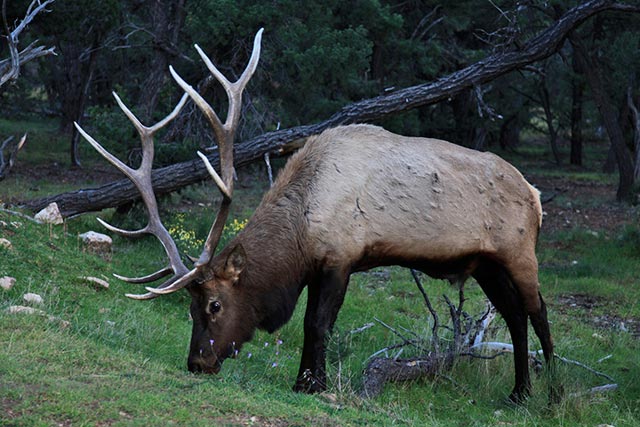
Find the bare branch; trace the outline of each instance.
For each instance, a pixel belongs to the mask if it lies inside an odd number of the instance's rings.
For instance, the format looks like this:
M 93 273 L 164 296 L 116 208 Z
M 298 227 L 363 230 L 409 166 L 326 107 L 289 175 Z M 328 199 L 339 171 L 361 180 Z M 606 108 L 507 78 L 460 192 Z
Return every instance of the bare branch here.
M 22 147 L 26 140 L 27 134 L 25 133 L 21 139 L 16 143 L 13 142 L 14 138 L 13 136 L 7 137 L 0 147 L 0 181 L 4 179 L 8 174 L 10 170 L 13 166 L 18 152 Z
M 4 85 L 8 81 L 17 79 L 20 73 L 20 66 L 25 63 L 38 57 L 55 54 L 54 48 L 45 48 L 41 46 L 36 46 L 37 41 L 33 42 L 22 51 L 18 51 L 19 37 L 20 35 L 39 13 L 50 12 L 45 8 L 55 0 L 47 0 L 43 2 L 39 0 L 33 0 L 29 6 L 25 16 L 19 23 L 13 31 L 11 31 L 6 17 L 6 0 L 3 0 L 2 7 L 3 28 L 5 33 L 10 54 L 10 58 L 0 61 L 0 86 Z
M 426 305 L 433 319 L 432 334 L 432 344 L 435 352 L 439 352 L 439 343 L 438 330 L 440 325 L 438 315 L 431 303 L 425 291 L 420 279 L 417 271 L 413 269 L 410 269 L 412 275 L 422 295 Z
M 582 368 L 594 374 L 594 375 L 603 377 L 610 381 L 616 381 L 610 376 L 602 372 L 596 370 L 592 368 L 581 362 L 563 357 L 556 354 L 554 354 L 555 358 L 565 363 L 574 365 Z

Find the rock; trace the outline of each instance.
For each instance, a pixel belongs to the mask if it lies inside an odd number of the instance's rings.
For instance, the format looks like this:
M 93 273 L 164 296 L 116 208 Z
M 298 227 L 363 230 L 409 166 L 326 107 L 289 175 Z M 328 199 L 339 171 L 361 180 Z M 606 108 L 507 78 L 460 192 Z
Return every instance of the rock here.
M 36 214 L 34 218 L 41 223 L 58 225 L 63 223 L 63 219 L 56 202 L 53 202 L 45 208 Z
M 107 260 L 111 260 L 112 239 L 107 235 L 91 231 L 79 235 L 83 245 L 83 251 L 101 256 L 102 257 Z
M 80 279 L 84 280 L 91 283 L 103 288 L 109 289 L 109 284 L 106 280 L 94 277 L 88 276 L 81 276 Z
M 33 293 L 27 293 L 23 295 L 23 299 L 26 303 L 34 305 L 42 305 L 43 303 L 43 299 L 40 295 Z
M 7 291 L 11 289 L 15 284 L 16 283 L 16 279 L 12 277 L 8 276 L 3 276 L 5 277 L 0 278 L 0 287 L 5 290 Z
M 51 322 L 59 322 L 61 327 L 65 328 L 70 326 L 70 322 L 57 317 L 51 315 L 47 315 L 43 310 L 25 306 L 11 306 L 6 309 L 6 311 L 11 314 L 20 314 L 39 315 L 47 318 Z
M 0 238 L 0 247 L 2 247 L 6 249 L 10 249 L 12 248 L 12 244 L 8 239 L 4 238 Z

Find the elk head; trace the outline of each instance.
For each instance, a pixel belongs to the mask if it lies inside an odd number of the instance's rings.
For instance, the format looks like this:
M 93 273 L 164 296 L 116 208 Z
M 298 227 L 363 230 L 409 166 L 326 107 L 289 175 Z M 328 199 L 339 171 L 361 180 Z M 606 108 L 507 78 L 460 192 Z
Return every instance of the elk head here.
M 146 287 L 147 294 L 125 294 L 130 298 L 141 300 L 151 299 L 186 288 L 192 297 L 190 311 L 193 322 L 193 328 L 188 365 L 190 371 L 217 373 L 224 359 L 234 354 L 244 342 L 251 338 L 252 330 L 247 329 L 246 311 L 239 298 L 235 297 L 237 290 L 236 284 L 245 265 L 245 253 L 241 246 L 233 247 L 214 259 L 213 255 L 221 237 L 232 199 L 234 170 L 233 163 L 233 142 L 241 111 L 243 90 L 255 71 L 259 59 L 262 28 L 255 37 L 252 55 L 246 68 L 238 80 L 232 83 L 218 70 L 199 47 L 195 46 L 203 61 L 212 74 L 224 88 L 230 101 L 226 119 L 223 123 L 210 105 L 170 67 L 171 74 L 185 92 L 178 104 L 169 115 L 151 127 L 144 126 L 113 92 L 116 101 L 140 134 L 143 155 L 140 166 L 136 169 L 129 167 L 107 151 L 75 122 L 76 128 L 98 152 L 131 180 L 139 191 L 148 213 L 148 224 L 140 230 L 132 231 L 122 230 L 98 219 L 110 231 L 128 237 L 135 237 L 145 234 L 152 234 L 160 240 L 169 259 L 169 265 L 158 271 L 143 277 L 131 278 L 115 275 L 120 279 L 130 283 L 148 283 L 170 275 L 169 279 L 157 287 Z M 152 186 L 151 174 L 154 151 L 153 137 L 156 132 L 177 116 L 189 96 L 205 115 L 213 129 L 218 145 L 221 173 L 220 177 L 203 153 L 198 153 L 223 196 L 217 216 L 211 227 L 201 255 L 190 269 L 185 266 L 180 257 L 176 244 L 160 220 L 156 198 Z

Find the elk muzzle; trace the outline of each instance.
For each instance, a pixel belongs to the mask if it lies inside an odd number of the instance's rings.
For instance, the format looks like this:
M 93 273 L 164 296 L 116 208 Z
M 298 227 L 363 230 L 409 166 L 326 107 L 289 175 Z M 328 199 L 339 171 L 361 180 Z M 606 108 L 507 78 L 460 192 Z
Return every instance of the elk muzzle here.
M 188 366 L 188 370 L 193 373 L 217 374 L 221 369 L 222 364 L 222 360 L 218 358 L 215 354 L 211 353 L 208 355 L 200 352 L 197 354 L 189 354 L 188 360 L 187 362 Z

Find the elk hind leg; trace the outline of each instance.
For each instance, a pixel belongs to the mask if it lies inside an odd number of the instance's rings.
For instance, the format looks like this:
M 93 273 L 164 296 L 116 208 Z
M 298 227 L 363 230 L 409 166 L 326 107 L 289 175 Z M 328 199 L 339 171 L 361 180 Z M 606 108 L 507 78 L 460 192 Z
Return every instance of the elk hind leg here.
M 473 275 L 489 299 L 504 319 L 509 330 L 514 350 L 515 385 L 507 400 L 516 403 L 522 403 L 530 393 L 531 385 L 528 362 L 527 314 L 524 308 L 522 299 L 512 283 L 505 269 L 496 263 L 487 263 L 479 266 Z
M 531 322 L 533 328 L 540 342 L 547 367 L 548 372 L 552 377 L 554 373 L 554 346 L 549 325 L 546 305 L 539 291 L 539 286 L 537 270 L 537 265 L 535 258 L 520 257 L 517 266 L 511 266 L 510 271 L 510 275 L 514 284 L 518 289 L 522 296 L 524 308 Z M 550 384 L 550 397 L 552 401 L 558 401 L 560 389 L 559 389 Z
M 540 311 L 529 313 L 530 320 L 534 330 L 540 341 L 546 364 L 549 377 L 549 397 L 551 402 L 559 402 L 562 394 L 562 387 L 558 384 L 554 383 L 555 372 L 554 351 L 554 346 L 548 321 L 546 305 L 541 295 L 539 295 L 540 303 Z

